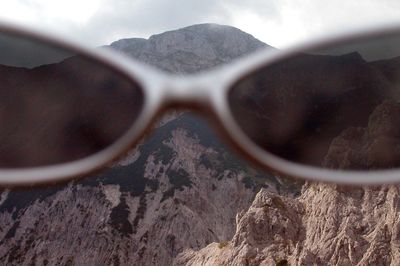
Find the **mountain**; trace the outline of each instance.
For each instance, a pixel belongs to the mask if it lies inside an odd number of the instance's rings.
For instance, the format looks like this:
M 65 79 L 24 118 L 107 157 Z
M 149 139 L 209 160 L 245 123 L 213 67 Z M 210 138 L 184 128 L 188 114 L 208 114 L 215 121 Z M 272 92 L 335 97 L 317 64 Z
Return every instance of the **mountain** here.
M 174 257 L 186 248 L 199 249 L 212 242 L 225 241 L 233 237 L 236 213 L 250 205 L 260 187 L 289 196 L 299 194 L 300 187 L 280 178 L 253 168 L 241 160 L 214 136 L 213 132 L 202 118 L 189 112 L 178 111 L 165 115 L 146 138 L 124 158 L 99 174 L 63 185 L 19 190 L 2 189 L 0 199 L 0 264 L 13 265 L 29 264 L 48 265 L 91 265 L 95 264 L 132 265 L 170 265 Z M 134 57 L 175 73 L 184 73 L 202 70 L 231 60 L 266 46 L 251 36 L 232 27 L 209 24 L 202 24 L 153 36 L 146 40 L 129 39 L 115 42 L 111 46 Z M 27 115 L 33 115 L 29 108 L 37 108 L 36 104 L 65 108 L 66 119 L 74 118 L 75 134 L 82 136 L 80 144 L 67 146 L 81 148 L 95 140 L 86 138 L 95 133 L 101 141 L 105 139 L 101 132 L 110 132 L 110 125 L 126 126 L 130 124 L 128 115 L 136 112 L 128 109 L 134 100 L 127 104 L 125 115 L 116 114 L 113 106 L 125 99 L 116 100 L 112 97 L 105 97 L 99 105 L 105 105 L 107 116 L 100 117 L 107 121 L 105 130 L 98 130 L 98 126 L 91 125 L 92 133 L 83 132 L 85 118 L 74 114 L 85 109 L 87 101 L 72 103 L 75 108 L 71 109 L 68 101 L 34 93 L 37 82 L 44 88 L 64 87 L 63 74 L 70 69 L 68 65 L 85 72 L 89 83 L 101 87 L 107 73 L 85 66 L 72 57 L 60 63 L 28 69 L 6 66 L 0 67 L 0 76 L 8 81 L 3 83 L 4 92 L 17 91 L 27 99 L 40 99 L 27 106 Z M 29 165 L 40 164 L 36 159 L 64 161 L 63 157 L 38 155 L 33 154 L 28 161 L 22 161 L 26 156 L 14 156 L 8 163 Z M 37 138 L 36 145 L 49 138 L 43 135 L 29 136 L 33 131 L 20 133 L 18 140 Z M 40 120 L 45 121 L 51 130 L 60 120 L 45 112 Z M 83 98 L 91 85 L 77 90 L 67 91 L 65 95 L 81 93 Z M 84 111 L 86 117 L 90 118 L 99 114 Z M 45 82 L 47 76 L 58 77 L 49 82 Z M 103 141 L 89 147 L 100 148 Z M 26 148 L 21 154 L 37 149 Z M 22 87 L 13 84 L 17 81 L 23 83 Z M 82 156 L 82 152 L 75 149 L 77 156 Z M 10 152 L 3 151 L 4 156 L 8 156 Z M 62 107 L 54 103 L 59 101 Z M 64 137 L 61 133 L 56 136 Z
M 196 72 L 220 65 L 259 49 L 264 48 L 274 49 L 248 34 L 236 28 L 228 26 L 224 26 L 216 24 L 201 24 L 191 26 L 185 28 L 151 36 L 148 40 L 137 38 L 119 40 L 111 44 L 110 47 L 116 50 L 120 51 L 141 61 L 158 67 L 166 71 L 174 73 L 191 73 Z
M 124 158 L 95 175 L 63 185 L 19 190 L 4 189 L 0 191 L 0 265 L 166 265 L 319 265 L 398 265 L 400 261 L 399 185 L 356 187 L 300 181 L 262 171 L 246 164 L 219 141 L 202 118 L 190 112 L 180 110 L 164 115 L 142 142 Z M 368 169 L 398 167 L 400 150 L 399 105 L 397 80 L 398 58 L 369 62 L 355 51 L 340 55 L 302 54 L 261 69 L 237 83 L 230 93 L 229 102 L 239 124 L 255 142 L 272 152 L 289 160 L 338 169 Z M 262 48 L 274 49 L 235 28 L 212 24 L 201 24 L 153 36 L 148 39 L 126 39 L 111 43 L 111 48 L 172 73 L 181 75 L 211 68 Z M 59 70 L 70 64 L 76 68 L 76 60 L 71 58 L 59 63 L 28 69 L 0 65 L 1 93 L 11 93 L 6 89 L 23 80 L 30 89 L 38 73 L 45 77 L 51 74 L 61 78 Z M 95 143 L 89 148 L 101 148 L 107 138 L 100 134 L 96 140 L 87 139 L 100 127 L 81 123 L 88 120 L 78 116 L 78 123 L 71 127 L 81 142 L 71 151 L 82 157 L 80 149 L 87 143 Z M 105 126 L 100 132 L 120 132 L 133 113 L 117 114 L 113 108 L 121 99 L 106 106 L 109 116 L 100 116 Z M 36 104 L 51 103 L 51 99 L 35 94 L 29 89 L 15 90 L 28 99 L 35 97 L 26 110 Z M 104 74 L 89 68 L 86 81 L 104 83 Z M 41 82 L 42 88 L 63 87 L 58 77 L 51 83 Z M 26 140 L 31 132 L 18 132 L 19 139 Z M 66 93 L 86 93 L 86 87 Z M 99 113 L 83 112 L 90 119 Z M 106 102 L 114 98 L 106 95 L 100 98 Z M 113 131 L 113 118 L 120 119 Z M 0 119 L 5 119 L 7 112 L 0 112 Z M 85 103 L 78 102 L 76 106 L 84 109 Z M 13 99 L 10 94 L 0 100 Z M 115 87 L 125 90 L 124 83 Z M 106 82 L 105 89 L 115 84 Z

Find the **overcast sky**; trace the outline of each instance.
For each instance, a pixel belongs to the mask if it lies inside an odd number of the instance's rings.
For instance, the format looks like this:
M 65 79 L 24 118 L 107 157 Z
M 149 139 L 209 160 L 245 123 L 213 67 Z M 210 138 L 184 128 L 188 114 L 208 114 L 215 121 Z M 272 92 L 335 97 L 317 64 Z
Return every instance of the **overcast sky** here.
M 251 0 L 247 1 L 239 0 L 221 1 L 211 0 L 66 0 L 0 0 L 0 19 L 42 28 L 63 35 L 71 37 L 92 46 L 103 45 L 122 38 L 135 37 L 148 37 L 153 34 L 199 23 L 211 22 L 235 26 L 251 34 L 261 40 L 276 47 L 284 47 L 305 39 L 328 32 L 357 27 L 362 25 L 400 22 L 400 0 L 394 0 Z

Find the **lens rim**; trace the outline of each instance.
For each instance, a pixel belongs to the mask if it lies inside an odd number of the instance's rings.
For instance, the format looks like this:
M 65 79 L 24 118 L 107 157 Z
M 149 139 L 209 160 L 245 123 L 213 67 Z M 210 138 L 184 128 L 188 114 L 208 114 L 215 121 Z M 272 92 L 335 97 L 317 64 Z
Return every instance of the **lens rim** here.
M 263 51 L 257 52 L 249 56 L 244 60 L 240 62 L 236 62 L 229 70 L 229 74 L 223 72 L 222 76 L 237 76 L 233 79 L 226 79 L 222 96 L 217 97 L 213 103 L 213 107 L 217 112 L 217 123 L 220 130 L 224 131 L 224 135 L 228 137 L 231 144 L 249 160 L 253 162 L 258 166 L 275 173 L 279 176 L 286 175 L 312 181 L 318 181 L 351 185 L 369 185 L 400 182 L 400 168 L 396 169 L 387 169 L 366 171 L 358 170 L 352 170 L 330 169 L 309 165 L 305 165 L 287 160 L 271 153 L 258 146 L 241 128 L 235 119 L 229 103 L 229 95 L 233 88 L 239 83 L 262 68 L 274 64 L 284 61 L 303 52 L 341 44 L 354 41 L 359 41 L 386 36 L 390 34 L 400 34 L 400 24 L 394 24 L 378 27 L 353 31 L 339 33 L 324 37 L 298 45 L 292 47 L 284 50 L 267 52 Z

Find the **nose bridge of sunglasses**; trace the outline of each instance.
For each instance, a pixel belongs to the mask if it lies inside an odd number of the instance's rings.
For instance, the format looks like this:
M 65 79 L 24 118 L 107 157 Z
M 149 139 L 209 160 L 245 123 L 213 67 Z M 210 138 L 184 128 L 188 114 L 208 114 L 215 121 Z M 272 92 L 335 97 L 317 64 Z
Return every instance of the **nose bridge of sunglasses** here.
M 192 109 L 209 109 L 213 100 L 217 95 L 220 90 L 216 87 L 218 86 L 218 82 L 214 79 L 210 79 L 209 75 L 194 75 L 192 76 L 183 76 L 171 77 L 167 80 L 163 86 L 164 95 L 163 99 L 165 104 L 170 107 L 180 107 Z

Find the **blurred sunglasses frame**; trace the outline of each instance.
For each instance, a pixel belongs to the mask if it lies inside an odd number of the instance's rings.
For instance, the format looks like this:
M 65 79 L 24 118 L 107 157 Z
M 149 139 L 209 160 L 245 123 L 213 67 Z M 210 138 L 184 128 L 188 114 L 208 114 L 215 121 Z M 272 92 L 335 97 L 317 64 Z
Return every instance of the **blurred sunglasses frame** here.
M 0 21 L 0 33 L 9 34 L 19 36 L 73 52 L 99 63 L 111 70 L 124 76 L 134 84 L 138 84 L 144 94 L 144 104 L 141 112 L 129 130 L 112 145 L 97 153 L 79 160 L 55 165 L 27 168 L 0 169 L 0 186 L 31 186 L 41 184 L 51 184 L 83 177 L 92 174 L 97 170 L 103 169 L 124 155 L 137 144 L 151 127 L 156 118 L 168 110 L 180 108 L 193 110 L 204 114 L 214 126 L 221 137 L 250 161 L 275 174 L 310 180 L 348 184 L 379 184 L 396 182 L 400 181 L 400 170 L 395 169 L 367 171 L 334 170 L 304 165 L 288 161 L 270 153 L 257 146 L 240 128 L 229 109 L 228 96 L 229 90 L 242 79 L 261 68 L 291 57 L 300 52 L 317 48 L 396 33 L 400 34 L 400 25 L 388 25 L 337 34 L 332 34 L 326 37 L 316 39 L 288 49 L 273 51 L 266 49 L 259 50 L 247 56 L 237 59 L 230 63 L 201 73 L 182 76 L 169 74 L 150 66 L 107 49 L 95 49 L 86 47 L 53 35 Z

